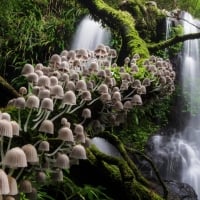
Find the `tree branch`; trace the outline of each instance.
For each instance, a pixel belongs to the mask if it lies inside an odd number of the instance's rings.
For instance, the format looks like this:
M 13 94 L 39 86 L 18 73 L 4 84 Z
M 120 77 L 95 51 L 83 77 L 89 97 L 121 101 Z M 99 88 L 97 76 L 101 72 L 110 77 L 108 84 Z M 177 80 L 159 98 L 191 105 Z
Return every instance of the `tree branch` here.
M 4 79 L 1 75 L 0 77 L 0 96 L 1 94 L 0 102 L 0 106 L 6 106 L 8 101 L 13 98 L 19 97 L 21 95 Z
M 200 33 L 190 33 L 192 34 L 187 34 L 179 36 L 175 36 L 175 37 L 159 43 L 153 44 L 148 44 L 147 46 L 150 52 L 153 53 L 159 50 L 164 49 L 171 46 L 176 44 L 180 42 L 183 42 L 187 40 L 197 39 L 200 38 Z
M 103 0 L 78 0 L 82 5 L 89 9 L 90 13 L 95 17 L 101 20 L 111 28 L 116 31 L 121 35 L 122 40 L 122 44 L 119 55 L 119 62 L 123 62 L 122 61 L 127 55 L 131 56 L 136 53 L 138 53 L 142 58 L 146 58 L 149 56 L 149 52 L 147 48 L 146 43 L 140 37 L 136 29 L 135 28 L 135 21 L 131 14 L 125 11 L 115 9 L 106 4 Z
M 157 176 L 158 180 L 163 188 L 164 194 L 164 198 L 167 199 L 168 199 L 168 190 L 158 171 L 152 160 L 147 156 L 143 153 L 134 149 L 126 147 L 126 150 L 131 153 L 133 154 L 137 154 L 145 159 L 145 160 L 149 162 L 151 166 L 154 171 L 156 176 Z

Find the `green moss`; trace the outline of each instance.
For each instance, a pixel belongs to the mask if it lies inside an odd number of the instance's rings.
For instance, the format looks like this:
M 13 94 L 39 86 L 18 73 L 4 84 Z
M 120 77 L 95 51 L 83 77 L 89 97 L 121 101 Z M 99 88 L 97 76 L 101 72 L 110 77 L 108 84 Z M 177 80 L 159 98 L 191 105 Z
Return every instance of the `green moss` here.
M 178 43 L 174 45 L 173 45 L 168 48 L 168 51 L 169 57 L 175 56 L 180 52 L 183 47 L 183 43 Z M 169 32 L 170 37 L 180 36 L 183 35 L 184 32 L 183 27 L 182 25 L 178 25 L 176 26 L 171 28 L 170 34 Z
M 108 172 L 110 175 L 111 180 L 116 180 L 114 181 L 118 180 L 116 181 L 122 181 L 122 180 L 119 168 L 115 165 L 111 165 L 105 162 L 103 163 L 105 167 L 108 171 Z
M 135 21 L 131 14 L 125 11 L 118 10 L 114 9 L 106 4 L 101 0 L 96 0 L 92 2 L 88 1 L 79 0 L 82 4 L 87 5 L 91 13 L 95 16 L 97 16 L 96 12 L 98 12 L 98 16 L 101 16 L 101 20 L 105 23 L 110 27 L 118 31 L 121 36 L 122 40 L 122 45 L 120 55 L 118 56 L 124 58 L 125 56 L 130 55 L 130 56 L 136 53 L 140 54 L 141 57 L 148 58 L 149 54 L 147 47 L 144 41 L 140 38 L 138 33 L 135 28 Z
M 133 181 L 133 187 L 135 191 L 136 189 L 137 193 L 138 199 L 145 200 L 162 200 L 164 199 L 153 191 L 149 189 L 148 189 L 138 182 L 137 181 Z

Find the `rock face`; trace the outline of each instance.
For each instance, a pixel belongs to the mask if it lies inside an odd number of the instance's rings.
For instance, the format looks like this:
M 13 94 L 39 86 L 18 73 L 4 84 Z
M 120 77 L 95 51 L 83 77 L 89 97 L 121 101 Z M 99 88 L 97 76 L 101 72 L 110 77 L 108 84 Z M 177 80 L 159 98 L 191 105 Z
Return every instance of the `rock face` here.
M 193 200 L 197 200 L 197 196 L 195 192 L 191 186 L 185 183 L 180 183 L 173 181 L 169 181 L 167 182 L 166 182 L 170 192 L 170 197 L 171 195 L 172 199 L 176 199 Z
M 196 194 L 192 187 L 189 185 L 185 183 L 182 183 L 174 181 L 165 181 L 165 183 L 167 187 L 169 192 L 168 199 L 169 200 L 196 200 L 198 199 Z M 160 185 L 156 185 L 158 186 L 155 186 L 155 190 L 161 195 L 163 195 L 162 189 Z

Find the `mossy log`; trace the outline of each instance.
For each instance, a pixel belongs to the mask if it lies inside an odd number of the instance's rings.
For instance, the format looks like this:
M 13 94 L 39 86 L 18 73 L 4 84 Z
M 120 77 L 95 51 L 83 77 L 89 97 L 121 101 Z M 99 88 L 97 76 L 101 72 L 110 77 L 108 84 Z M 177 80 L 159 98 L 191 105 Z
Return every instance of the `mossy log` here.
M 149 52 L 147 47 L 146 44 L 143 39 L 141 39 L 136 29 L 135 28 L 135 21 L 131 14 L 125 11 L 119 10 L 117 10 L 111 7 L 105 3 L 101 0 L 78 0 L 81 4 L 88 8 L 91 14 L 99 19 L 100 19 L 111 28 L 116 31 L 118 31 L 118 32 L 121 37 L 122 41 L 122 45 L 120 50 L 119 55 L 118 63 L 121 64 L 123 63 L 125 57 L 130 56 L 137 53 L 143 58 L 145 58 L 149 57 Z
M 88 158 L 91 163 L 92 161 L 93 165 L 95 165 L 100 168 L 104 171 L 104 175 L 106 173 L 108 177 L 116 182 L 120 185 L 120 191 L 116 190 L 115 189 L 115 193 L 122 192 L 123 194 L 123 198 L 127 200 L 133 200 L 131 199 L 138 200 L 163 200 L 164 198 L 160 196 L 151 189 L 146 186 L 138 180 L 137 169 L 135 170 L 131 169 L 130 165 L 127 161 L 122 158 L 118 158 L 107 155 L 99 151 L 93 146 L 91 146 L 87 151 Z
M 0 77 L 0 97 L 1 95 L 0 102 L 0 106 L 3 107 L 1 106 L 6 106 L 8 101 L 13 98 L 19 97 L 21 95 L 4 79 L 1 75 Z
M 178 43 L 183 42 L 187 40 L 191 40 L 200 38 L 200 33 L 190 33 L 192 34 L 178 35 L 172 38 L 165 41 L 159 42 L 161 43 L 152 44 L 148 44 L 147 46 L 150 52 L 153 53 L 159 50 L 161 50 L 174 45 Z

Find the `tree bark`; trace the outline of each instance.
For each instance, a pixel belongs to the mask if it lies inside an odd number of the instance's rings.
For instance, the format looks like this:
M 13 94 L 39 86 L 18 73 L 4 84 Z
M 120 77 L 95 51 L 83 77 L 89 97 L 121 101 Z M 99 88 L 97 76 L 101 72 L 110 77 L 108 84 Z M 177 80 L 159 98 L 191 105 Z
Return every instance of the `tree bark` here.
M 145 58 L 149 57 L 149 52 L 147 47 L 146 44 L 143 39 L 141 39 L 136 29 L 135 28 L 135 21 L 134 19 L 128 12 L 120 10 L 117 10 L 111 7 L 105 3 L 101 0 L 78 0 L 82 5 L 89 9 L 90 13 L 94 16 L 101 20 L 106 24 L 112 29 L 118 32 L 121 37 L 122 43 L 121 48 L 119 54 L 119 58 L 118 63 L 121 64 L 123 63 L 125 57 L 134 55 L 135 53 L 139 54 L 141 58 Z
M 0 97 L 1 95 L 0 102 L 0 106 L 6 106 L 9 100 L 13 98 L 19 97 L 21 95 L 4 79 L 1 75 L 0 77 Z
M 124 194 L 124 199 L 129 200 L 133 200 L 131 199 L 138 200 L 144 199 L 153 200 L 162 200 L 164 199 L 147 187 L 139 181 L 136 179 L 138 178 L 135 172 L 123 158 L 118 158 L 106 155 L 97 150 L 94 146 L 93 146 L 88 149 L 88 158 L 89 160 L 93 160 L 93 164 L 97 165 L 102 168 L 108 176 L 112 179 L 116 179 L 116 182 L 120 182 L 119 183 Z M 115 168 L 114 168 L 110 166 L 115 166 Z M 119 170 L 116 170 L 116 166 L 117 168 Z

